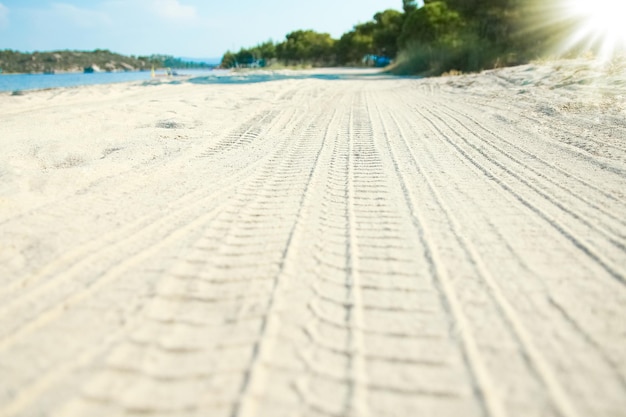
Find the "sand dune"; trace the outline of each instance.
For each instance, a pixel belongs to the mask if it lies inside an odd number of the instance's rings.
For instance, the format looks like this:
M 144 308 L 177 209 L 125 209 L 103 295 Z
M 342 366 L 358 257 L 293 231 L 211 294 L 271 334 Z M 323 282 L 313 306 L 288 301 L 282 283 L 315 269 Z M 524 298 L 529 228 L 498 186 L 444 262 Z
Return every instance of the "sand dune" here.
M 626 416 L 626 77 L 623 68 L 600 66 L 588 61 L 563 61 L 489 71 L 482 74 L 419 80 L 336 72 L 340 76 L 280 77 L 276 81 L 242 84 L 178 83 L 105 85 L 0 95 L 0 416 L 521 416 Z

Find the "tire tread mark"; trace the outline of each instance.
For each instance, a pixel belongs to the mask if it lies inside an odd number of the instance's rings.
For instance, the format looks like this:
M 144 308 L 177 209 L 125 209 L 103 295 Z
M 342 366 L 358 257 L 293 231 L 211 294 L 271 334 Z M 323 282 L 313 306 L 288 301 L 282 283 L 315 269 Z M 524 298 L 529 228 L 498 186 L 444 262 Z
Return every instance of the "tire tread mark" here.
M 547 362 L 536 347 L 522 322 L 517 316 L 515 310 L 504 295 L 500 287 L 495 280 L 474 247 L 460 231 L 460 227 L 458 221 L 454 216 L 452 212 L 445 204 L 439 193 L 425 173 L 424 175 L 427 185 L 440 208 L 442 209 L 452 226 L 455 236 L 461 243 L 479 272 L 480 276 L 490 289 L 490 293 L 497 303 L 529 358 L 534 368 L 549 391 L 561 415 L 567 417 L 575 417 L 579 415 L 556 377 Z M 417 167 L 417 158 L 403 136 L 404 144 Z M 453 144 L 443 133 L 439 131 L 440 136 L 448 143 Z M 429 121 L 436 128 L 425 115 L 421 114 L 424 119 Z
M 626 221 L 613 214 L 581 195 L 573 193 L 571 190 L 525 163 L 496 145 L 492 142 L 488 142 L 469 128 L 465 127 L 474 137 L 488 144 L 503 155 L 512 160 L 522 167 L 527 170 L 571 196 L 571 197 L 584 203 L 593 209 L 602 213 L 623 226 L 626 226 Z M 559 172 L 568 178 L 572 178 L 584 185 L 592 189 L 597 190 L 597 188 L 577 177 L 568 173 L 560 168 L 548 163 L 537 156 L 508 141 L 499 135 L 477 122 L 469 116 L 464 114 L 463 116 L 470 120 L 474 125 L 495 138 L 501 140 L 519 151 L 532 158 L 541 162 L 546 166 Z M 459 125 L 464 126 L 464 123 L 450 112 L 446 111 L 441 112 L 449 118 L 456 121 Z M 606 233 L 613 233 L 616 231 L 608 226 Z M 438 103 L 439 106 L 449 108 L 446 104 Z M 624 249 L 624 245 L 617 241 L 621 248 Z
M 363 313 L 363 305 L 359 272 L 359 262 L 355 206 L 355 165 L 354 158 L 355 154 L 354 113 L 354 102 L 350 107 L 350 111 L 348 123 L 348 149 L 347 158 L 346 217 L 347 224 L 346 255 L 346 285 L 349 289 L 349 301 L 351 305 L 348 311 L 348 322 L 350 326 L 350 394 L 347 415 L 355 417 L 359 416 L 366 417 L 370 414 L 367 405 L 367 393 L 366 388 L 368 384 L 365 362 L 365 346 L 362 333 L 364 328 Z
M 293 240 L 301 223 L 302 211 L 306 204 L 307 197 L 320 160 L 320 156 L 324 148 L 328 132 L 337 114 L 333 112 L 323 134 L 321 144 L 315 155 L 304 189 L 300 198 L 297 212 L 282 253 L 278 271 L 273 278 L 272 290 L 267 311 L 262 321 L 259 337 L 255 345 L 252 361 L 247 371 L 236 403 L 231 412 L 231 417 L 244 417 L 257 415 L 258 409 L 257 399 L 253 395 L 263 391 L 266 386 L 266 376 L 261 368 L 266 365 L 263 360 L 271 355 L 279 320 L 275 311 L 276 307 L 276 299 L 279 287 L 283 278 L 286 264 L 290 259 Z M 315 122 L 314 120 L 306 129 L 311 128 Z M 294 155 L 294 160 L 298 157 Z
M 486 369 L 481 355 L 463 312 L 461 305 L 450 278 L 444 268 L 439 267 L 443 261 L 431 241 L 430 233 L 424 220 L 416 208 L 410 193 L 405 175 L 399 165 L 397 156 L 391 142 L 388 128 L 379 106 L 375 103 L 376 113 L 382 127 L 395 173 L 403 193 L 403 197 L 411 215 L 411 220 L 425 251 L 424 255 L 428 261 L 433 279 L 438 285 L 442 298 L 443 303 L 448 313 L 457 326 L 460 336 L 460 342 L 464 360 L 471 376 L 475 383 L 474 393 L 485 414 L 490 417 L 505 417 L 506 414 L 501 403 L 492 394 L 495 390 L 494 385 Z M 398 128 L 400 128 L 391 112 L 389 115 Z M 422 177 L 425 175 L 420 171 Z
M 421 110 L 416 109 L 419 115 L 431 125 L 438 134 L 462 156 L 513 196 L 517 200 L 545 221 L 562 235 L 582 252 L 598 264 L 613 278 L 622 285 L 626 285 L 626 277 L 615 268 L 610 261 L 605 260 L 604 256 L 600 255 L 596 251 L 576 237 L 569 229 L 554 218 L 530 202 L 498 176 L 491 173 L 488 168 L 483 166 L 444 133 L 439 126 L 429 118 L 421 111 Z M 565 212 L 571 214 L 571 210 L 569 210 L 549 196 L 535 187 L 526 180 L 513 173 L 505 166 L 501 163 L 490 158 L 481 150 L 464 138 L 460 137 L 468 146 L 474 149 L 493 164 L 499 167 L 525 185 Z M 445 121 L 437 115 L 431 112 L 434 118 L 445 124 Z

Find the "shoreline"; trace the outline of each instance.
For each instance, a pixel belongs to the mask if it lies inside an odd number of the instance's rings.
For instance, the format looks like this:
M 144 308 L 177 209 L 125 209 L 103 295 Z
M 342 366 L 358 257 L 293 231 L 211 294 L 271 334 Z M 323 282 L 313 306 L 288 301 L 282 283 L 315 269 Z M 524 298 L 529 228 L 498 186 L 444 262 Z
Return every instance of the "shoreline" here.
M 208 73 L 213 70 L 208 71 L 200 70 L 182 70 L 187 73 L 175 75 L 167 75 L 163 73 L 157 73 L 156 77 L 151 77 L 149 71 L 96 72 L 92 73 L 76 72 L 70 72 L 51 74 L 36 73 L 8 74 L 4 77 L 0 76 L 0 92 L 27 91 L 34 91 L 53 88 L 66 88 L 90 85 L 109 84 L 128 82 L 159 80 L 181 80 L 195 76 L 191 72 L 196 71 L 200 74 Z M 69 79 L 65 77 L 77 77 L 73 80 Z M 60 76 L 54 79 L 54 75 Z M 29 84 L 35 81 L 35 85 Z M 110 77 L 113 79 L 106 79 Z M 8 83 L 13 80 L 14 82 Z
M 182 69 L 180 74 L 173 75 L 159 74 L 155 77 L 99 82 L 80 83 L 75 85 L 45 86 L 38 88 L 21 88 L 14 86 L 4 89 L 0 83 L 0 92 L 11 93 L 17 91 L 29 92 L 41 90 L 61 88 L 73 88 L 82 86 L 114 84 L 128 82 L 142 82 L 151 85 L 173 83 L 190 82 L 196 84 L 245 84 L 270 82 L 283 80 L 312 78 L 327 79 L 344 79 L 362 76 L 387 78 L 396 76 L 386 74 L 379 69 L 367 68 L 345 67 L 341 68 L 321 68 L 294 70 L 290 69 L 253 69 L 241 71 L 235 71 L 231 69 L 215 69 L 211 70 L 195 69 Z M 58 75 L 70 75 L 85 76 L 84 80 L 93 80 L 89 77 L 94 77 L 110 75 L 137 74 L 146 74 L 145 70 L 137 72 L 105 73 L 67 73 Z M 24 77 L 40 77 L 42 81 L 55 80 L 46 74 L 23 74 Z M 407 77 L 411 79 L 420 77 Z
M 82 73 L 89 74 L 82 71 L 56 71 L 53 73 L 39 72 L 17 73 L 0 73 L 0 76 L 9 75 L 52 75 L 75 74 L 84 74 Z M 133 71 L 95 71 L 90 74 L 107 73 L 122 73 L 145 72 L 149 72 L 152 70 L 137 70 Z

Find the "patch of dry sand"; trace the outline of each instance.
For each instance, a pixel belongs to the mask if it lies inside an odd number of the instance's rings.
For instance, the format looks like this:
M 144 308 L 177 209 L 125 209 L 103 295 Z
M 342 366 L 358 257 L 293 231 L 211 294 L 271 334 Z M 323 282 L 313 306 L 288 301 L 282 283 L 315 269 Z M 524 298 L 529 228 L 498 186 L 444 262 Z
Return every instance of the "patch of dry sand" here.
M 107 85 L 0 95 L 0 416 L 426 416 L 626 416 L 626 140 L 626 75 L 621 67 L 604 68 L 590 61 L 559 61 L 488 71 L 481 74 L 428 79 L 361 77 L 294 79 L 244 85 Z

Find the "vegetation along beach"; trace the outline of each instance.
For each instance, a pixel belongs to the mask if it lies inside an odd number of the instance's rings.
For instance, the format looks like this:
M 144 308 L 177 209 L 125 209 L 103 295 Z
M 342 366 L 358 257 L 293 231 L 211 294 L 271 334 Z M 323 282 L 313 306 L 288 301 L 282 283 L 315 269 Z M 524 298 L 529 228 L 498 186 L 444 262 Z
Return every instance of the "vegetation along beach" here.
M 81 75 L 143 71 L 144 79 L 67 87 L 6 88 L 0 95 L 0 417 L 222 416 L 451 417 L 626 417 L 626 31 L 620 20 L 626 13 L 621 2 L 489 0 L 319 2 L 293 5 L 278 0 L 230 5 L 188 0 L 156 0 L 68 2 L 0 0 L 0 80 L 18 74 L 77 72 Z

